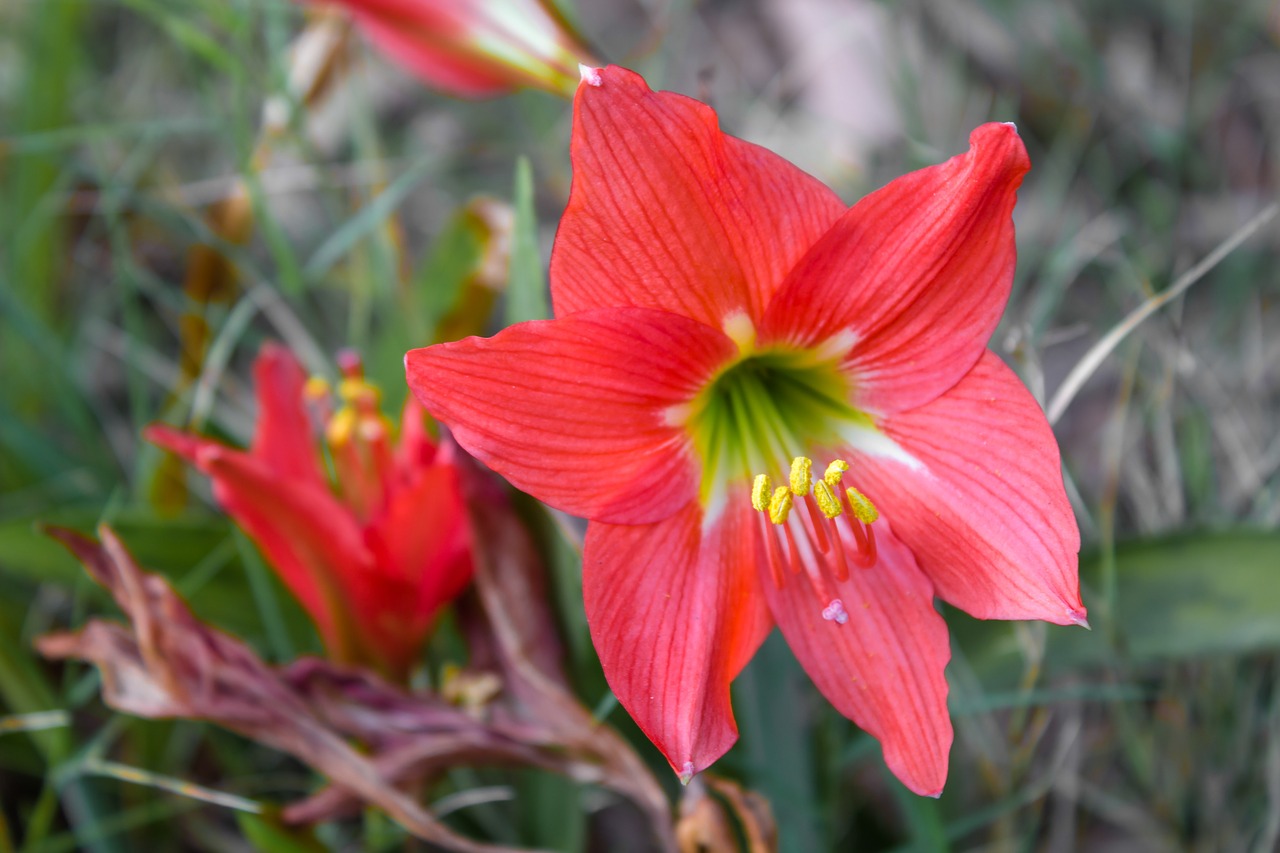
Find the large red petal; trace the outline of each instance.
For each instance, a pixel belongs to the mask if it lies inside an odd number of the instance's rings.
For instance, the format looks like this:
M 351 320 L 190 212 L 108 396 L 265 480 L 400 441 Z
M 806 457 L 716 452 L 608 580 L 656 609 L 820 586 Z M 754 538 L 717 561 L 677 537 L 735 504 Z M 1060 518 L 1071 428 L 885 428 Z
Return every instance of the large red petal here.
M 1080 542 L 1077 524 L 1064 490 L 1057 443 L 1038 404 L 1014 374 L 993 354 L 987 351 L 972 371 L 948 392 L 926 406 L 886 419 L 881 428 L 924 465 L 917 469 L 876 457 L 859 458 L 852 473 L 913 553 L 941 597 L 979 618 L 1041 619 L 1059 624 L 1080 623 L 1086 615 L 1079 594 L 1077 555 Z
M 319 487 L 325 482 L 316 450 L 316 442 L 304 402 L 305 372 L 289 350 L 279 344 L 267 343 L 262 348 L 254 363 L 254 382 L 260 410 L 251 452 L 281 477 Z
M 588 528 L 584 553 L 584 599 L 593 642 L 613 692 L 647 736 L 656 744 L 677 772 L 685 776 L 702 770 L 722 755 L 738 737 L 730 703 L 730 683 L 760 645 L 772 625 L 756 575 L 757 540 L 746 525 L 754 520 L 742 495 L 743 512 L 726 512 L 704 532 L 702 511 L 695 501 L 662 522 L 640 526 L 618 526 L 593 522 Z
M 686 430 L 671 422 L 671 407 L 689 403 L 719 367 L 735 355 L 734 344 L 719 330 L 667 312 L 622 308 L 585 312 L 568 318 L 515 325 L 488 339 L 471 338 L 408 352 L 406 359 L 408 384 L 432 415 L 449 426 L 458 443 L 521 489 L 566 512 L 615 523 L 649 523 L 674 513 L 696 493 L 699 472 Z
M 892 413 L 928 403 L 956 383 L 980 357 L 1003 312 L 1011 288 L 1015 259 L 1014 230 L 1011 214 L 1021 180 L 1030 165 L 1025 149 L 1012 124 L 985 124 L 970 134 L 970 152 L 904 176 L 862 199 L 833 226 L 794 269 L 770 305 L 762 336 L 808 347 L 843 335 L 849 339 L 848 361 L 855 378 L 856 405 L 871 412 Z
M 802 667 L 833 706 L 879 740 L 888 766 L 908 788 L 920 794 L 935 796 L 943 790 L 953 733 L 947 707 L 947 684 L 943 673 L 950 656 L 948 629 L 933 605 L 933 588 L 906 547 L 893 534 L 883 522 L 875 525 L 879 561 L 871 569 L 853 568 L 845 582 L 827 581 L 849 616 L 845 625 L 823 619 L 822 612 L 831 602 L 817 592 L 807 573 L 787 574 L 779 590 L 764 569 L 760 576 L 774 617 Z
M 633 305 L 667 309 L 719 327 L 726 316 L 742 311 L 755 319 L 794 263 L 846 208 L 823 184 L 773 153 L 720 132 L 715 112 L 704 104 L 670 92 L 652 92 L 637 74 L 612 66 L 600 70 L 599 86 L 583 84 L 576 97 L 571 151 L 574 173 L 570 199 L 560 224 L 551 260 L 552 293 L 556 317 L 604 306 Z

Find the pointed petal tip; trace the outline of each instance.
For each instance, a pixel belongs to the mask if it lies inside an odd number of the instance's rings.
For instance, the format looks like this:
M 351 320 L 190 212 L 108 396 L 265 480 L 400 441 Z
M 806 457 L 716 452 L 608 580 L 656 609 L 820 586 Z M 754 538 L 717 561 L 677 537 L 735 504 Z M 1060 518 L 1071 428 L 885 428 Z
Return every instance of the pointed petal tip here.
M 693 778 L 696 772 L 694 763 L 691 761 L 685 761 L 678 775 L 678 777 L 682 785 L 687 786 Z
M 603 80 L 600 68 L 580 63 L 579 68 L 582 83 L 598 88 L 602 86 Z
M 1071 623 L 1084 628 L 1087 630 L 1091 630 L 1090 624 L 1087 618 L 1087 611 L 1082 607 L 1068 610 L 1068 618 Z

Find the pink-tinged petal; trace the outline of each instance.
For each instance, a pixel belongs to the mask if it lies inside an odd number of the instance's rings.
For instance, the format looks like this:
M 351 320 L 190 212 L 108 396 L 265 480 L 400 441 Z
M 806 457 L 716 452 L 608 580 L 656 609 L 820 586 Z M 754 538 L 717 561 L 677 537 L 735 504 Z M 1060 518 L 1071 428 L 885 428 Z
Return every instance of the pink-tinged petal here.
M 325 490 L 280 478 L 277 473 L 250 455 L 214 444 L 201 450 L 196 459 L 197 468 L 212 478 L 215 498 L 257 544 L 272 567 L 317 624 L 331 654 L 347 660 L 360 656 L 355 647 L 359 637 L 351 622 L 350 605 L 353 587 L 372 570 L 371 557 L 363 542 L 363 533 L 350 513 Z
M 855 404 L 867 411 L 890 413 L 922 406 L 951 387 L 978 361 L 1002 314 L 1011 288 L 1015 259 L 1014 229 L 1011 216 L 1018 188 L 1030 162 L 1013 125 L 985 124 L 971 133 L 969 152 L 941 164 L 905 175 L 859 201 L 822 237 L 792 271 L 768 309 L 761 337 L 810 346 L 843 336 L 849 339 L 848 365 L 855 379 Z
M 578 63 L 590 61 L 588 52 L 556 9 L 541 0 L 340 0 L 379 48 L 432 85 L 463 97 L 487 97 L 523 86 L 533 86 L 564 95 L 571 94 L 576 83 Z
M 730 705 L 730 682 L 755 652 L 772 626 L 756 576 L 757 539 L 747 525 L 754 520 L 743 495 L 741 512 L 728 511 L 704 533 L 702 512 L 696 501 L 661 522 L 636 527 L 591 523 L 584 547 L 584 600 L 592 637 L 607 679 L 618 700 L 683 778 L 702 770 L 722 755 L 737 739 L 737 728 Z
M 611 65 L 599 71 L 599 85 L 581 85 L 576 97 L 571 152 L 574 173 L 569 203 L 561 221 L 551 259 L 552 296 L 557 317 L 597 307 L 631 305 L 666 309 L 720 327 L 725 317 L 740 311 L 755 319 L 793 264 L 846 209 L 837 197 L 818 181 L 771 152 L 722 133 L 711 107 L 669 92 L 652 92 L 637 74 Z
M 910 548 L 942 598 L 977 617 L 1000 619 L 1040 619 L 1059 624 L 1082 623 L 1086 614 L 1079 595 L 1078 570 L 1079 531 L 1063 485 L 1058 447 L 1041 409 L 1012 371 L 988 351 L 972 371 L 948 392 L 927 406 L 886 419 L 880 427 L 923 466 L 918 469 L 883 459 L 860 457 L 851 474 Z
M 370 40 L 391 59 L 436 87 L 463 97 L 481 98 L 500 94 L 514 87 L 510 74 L 481 57 L 469 54 L 446 42 L 431 39 L 431 33 L 420 26 L 407 29 L 380 17 L 355 8 L 353 3 L 352 11 Z
M 807 573 L 787 574 L 779 590 L 765 567 L 759 576 L 775 620 L 803 668 L 832 705 L 881 742 L 887 765 L 908 788 L 922 795 L 938 796 L 945 781 L 953 733 L 947 707 L 947 686 L 944 671 L 950 656 L 948 628 L 933 606 L 933 586 L 917 566 L 911 553 L 882 521 L 875 525 L 879 561 L 870 569 L 852 568 L 846 581 L 827 580 L 831 592 L 838 597 L 848 618 L 844 625 L 823 618 L 823 610 L 832 603 L 816 590 Z
M 565 319 L 518 324 L 489 339 L 471 338 L 408 352 L 406 359 L 408 384 L 432 415 L 449 426 L 456 441 L 519 488 L 568 513 L 615 523 L 644 524 L 673 514 L 695 495 L 699 473 L 687 432 L 673 422 L 671 408 L 689 403 L 719 367 L 732 358 L 737 349 L 723 332 L 668 312 L 623 308 L 584 312 Z
M 251 453 L 269 467 L 280 477 L 320 487 L 325 481 L 317 453 L 312 425 L 305 408 L 304 389 L 307 377 L 298 361 L 288 349 L 275 343 L 266 343 L 255 360 L 253 369 L 259 412 Z

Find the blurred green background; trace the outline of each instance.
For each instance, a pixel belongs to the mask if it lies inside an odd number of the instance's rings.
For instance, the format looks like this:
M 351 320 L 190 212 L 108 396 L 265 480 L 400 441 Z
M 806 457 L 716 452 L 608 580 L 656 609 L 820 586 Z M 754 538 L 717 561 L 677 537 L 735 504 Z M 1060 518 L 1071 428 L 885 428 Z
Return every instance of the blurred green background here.
M 1017 206 L 1019 261 L 1013 301 L 992 344 L 1051 410 L 1085 544 L 1083 572 L 1093 632 L 1035 624 L 981 623 L 948 610 L 956 647 L 949 673 L 957 735 L 947 790 L 937 802 L 913 797 L 885 771 L 877 744 L 824 704 L 775 636 L 734 686 L 743 740 L 716 768 L 771 799 L 786 850 L 1274 850 L 1280 842 L 1280 271 L 1280 228 L 1268 218 L 1280 178 L 1280 8 L 1272 1 L 935 0 L 895 3 L 848 0 L 580 0 L 570 12 L 605 57 L 643 72 L 653 84 L 711 101 L 727 131 L 775 149 L 853 200 L 896 175 L 965 150 L 968 131 L 985 120 L 1015 120 L 1034 162 Z M 143 564 L 168 574 L 201 614 L 279 662 L 319 648 L 314 634 L 247 541 L 210 505 L 206 487 L 139 442 L 140 426 L 162 417 L 245 442 L 253 421 L 247 365 L 263 339 L 283 338 L 317 371 L 340 346 L 356 346 L 393 401 L 403 397 L 402 353 L 456 327 L 488 329 L 545 312 L 543 266 L 568 189 L 569 104 L 539 93 L 466 103 L 433 93 L 355 40 L 348 73 L 321 104 L 298 104 L 264 155 L 260 137 L 265 102 L 288 98 L 288 45 L 304 21 L 299 7 L 276 0 L 7 0 L 0 16 L 0 850 L 403 849 L 414 844 L 378 815 L 322 828 L 317 838 L 279 837 L 223 806 L 119 778 L 118 764 L 266 803 L 297 797 L 317 783 L 300 765 L 206 724 L 137 721 L 105 710 L 87 666 L 51 666 L 34 657 L 31 638 L 112 609 L 69 557 L 35 531 L 35 523 L 116 524 Z M 432 797 L 485 784 L 510 786 L 514 798 L 458 811 L 449 820 L 476 836 L 570 850 L 601 849 L 615 815 L 601 792 L 554 788 L 520 774 L 488 772 L 454 774 Z M 556 603 L 583 701 L 626 730 L 625 713 L 611 706 L 587 641 L 571 556 L 555 561 Z M 515 205 L 511 290 L 492 307 L 474 277 L 488 239 L 468 203 L 481 194 Z M 244 239 L 217 228 L 216 212 L 241 201 L 256 223 Z M 1181 279 L 1190 287 L 1136 326 L 1125 319 Z M 200 244 L 231 260 L 192 279 Z M 1063 385 L 1082 362 L 1096 367 L 1068 399 Z M 670 781 L 660 756 L 634 730 L 636 748 Z M 452 653 L 444 639 L 429 651 L 434 666 Z M 1235 236 L 1207 272 L 1194 267 Z M 1120 329 L 1104 360 L 1098 343 Z

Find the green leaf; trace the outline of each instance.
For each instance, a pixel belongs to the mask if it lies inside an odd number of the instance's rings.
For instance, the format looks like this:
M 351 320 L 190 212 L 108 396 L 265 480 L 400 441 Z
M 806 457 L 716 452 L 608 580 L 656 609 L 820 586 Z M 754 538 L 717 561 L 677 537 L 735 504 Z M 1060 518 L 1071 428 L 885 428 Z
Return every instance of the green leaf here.
M 374 233 L 420 183 L 428 177 L 438 164 L 435 155 L 425 155 L 416 161 L 368 204 L 336 230 L 314 253 L 306 263 L 304 271 L 308 277 L 317 278 L 328 272 L 332 266 L 351 251 L 357 243 Z
M 417 331 L 414 345 L 424 345 L 434 338 L 436 330 L 441 321 L 456 310 L 465 290 L 464 286 L 481 262 L 488 236 L 483 225 L 468 205 L 456 211 L 433 243 L 431 250 L 417 272 L 412 293 L 417 304 L 407 306 L 411 314 L 425 316 L 424 328 L 431 332 Z
M 515 214 L 505 319 L 508 324 L 532 320 L 549 318 L 551 314 L 546 277 L 539 251 L 536 213 L 534 207 L 534 189 L 531 167 L 526 156 L 517 160 L 513 195 Z

